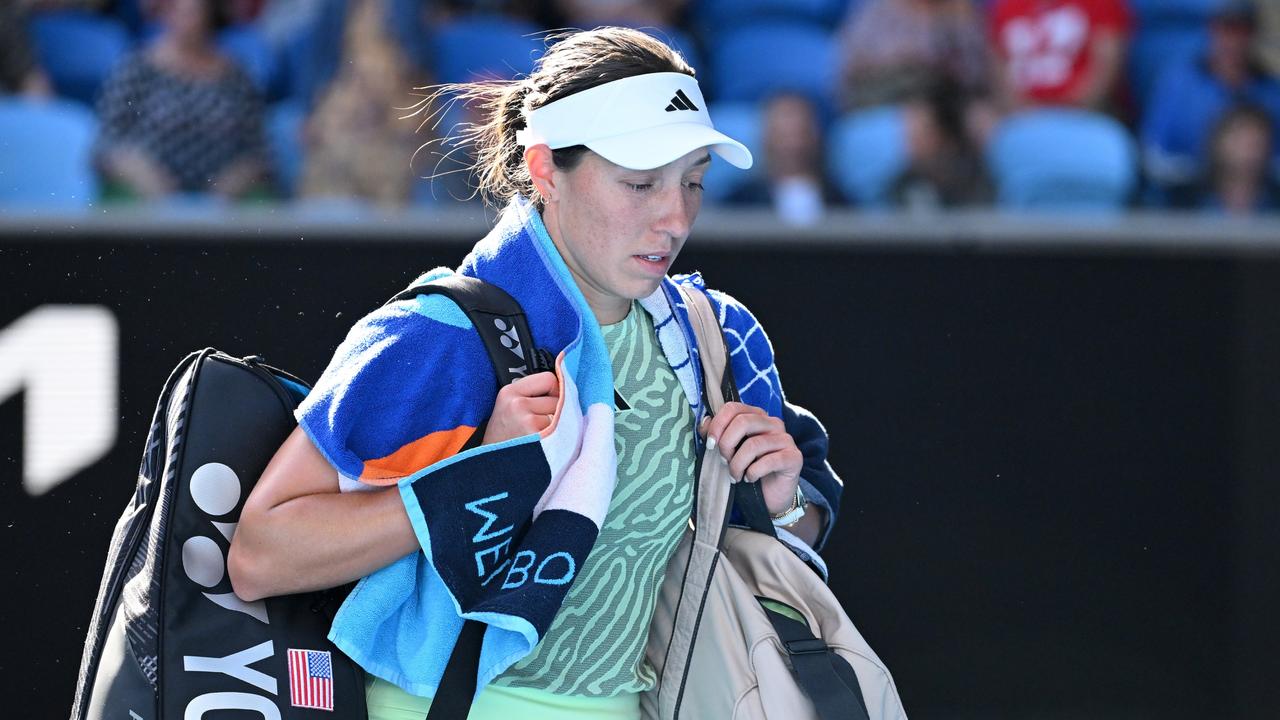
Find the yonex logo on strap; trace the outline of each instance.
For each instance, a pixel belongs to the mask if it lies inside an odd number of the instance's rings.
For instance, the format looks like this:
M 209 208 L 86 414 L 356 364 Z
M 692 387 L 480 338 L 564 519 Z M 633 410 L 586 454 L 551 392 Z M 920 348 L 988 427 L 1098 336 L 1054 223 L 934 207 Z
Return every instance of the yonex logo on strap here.
M 500 341 L 503 347 L 509 350 L 520 360 L 524 360 L 523 347 L 515 325 L 502 318 L 494 318 L 493 324 L 501 332 Z M 508 368 L 509 372 L 518 377 L 525 377 L 528 373 L 528 364 Z
M 665 109 L 668 113 L 679 110 L 683 110 L 698 111 L 699 109 L 688 97 L 682 90 L 678 90 Z

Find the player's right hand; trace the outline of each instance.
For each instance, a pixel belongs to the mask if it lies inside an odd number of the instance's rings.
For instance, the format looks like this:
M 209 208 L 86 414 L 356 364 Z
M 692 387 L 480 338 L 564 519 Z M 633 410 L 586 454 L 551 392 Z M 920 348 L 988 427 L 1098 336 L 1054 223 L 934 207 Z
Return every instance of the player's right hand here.
M 491 444 L 542 431 L 551 425 L 559 400 L 558 377 L 552 372 L 542 372 L 518 379 L 499 390 L 493 411 L 488 421 L 483 440 L 483 444 Z

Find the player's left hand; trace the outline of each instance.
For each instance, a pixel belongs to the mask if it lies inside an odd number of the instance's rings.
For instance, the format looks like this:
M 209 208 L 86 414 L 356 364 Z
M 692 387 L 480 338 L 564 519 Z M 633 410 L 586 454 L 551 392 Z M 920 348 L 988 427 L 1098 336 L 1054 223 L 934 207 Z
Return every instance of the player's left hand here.
M 803 456 L 792 437 L 786 432 L 783 420 L 768 415 L 763 409 L 737 402 L 729 402 L 717 414 L 704 422 L 699 429 L 700 434 L 712 442 L 728 463 L 731 476 L 737 481 L 760 482 L 769 512 L 776 514 L 785 511 L 791 506 L 803 464 Z

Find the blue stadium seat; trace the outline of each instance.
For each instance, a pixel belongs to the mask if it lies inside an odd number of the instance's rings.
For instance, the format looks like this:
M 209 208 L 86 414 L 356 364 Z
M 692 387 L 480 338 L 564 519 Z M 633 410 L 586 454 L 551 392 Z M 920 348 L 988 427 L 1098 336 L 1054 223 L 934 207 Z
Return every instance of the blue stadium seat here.
M 700 75 L 703 71 L 703 59 L 698 46 L 692 37 L 680 29 L 671 27 L 658 27 L 647 26 L 636 28 L 662 41 L 680 53 L 685 59 Z
M 15 210 L 73 210 L 86 208 L 98 198 L 97 180 L 92 168 L 91 151 L 97 132 L 97 122 L 93 114 L 79 103 L 63 100 L 35 101 L 13 98 L 0 98 L 0 205 L 7 212 Z
M 761 108 L 755 103 L 712 103 L 708 109 L 716 129 L 744 144 L 754 156 L 752 168 L 745 171 L 730 165 L 727 161 L 713 155 L 713 161 L 704 177 L 704 201 L 710 204 L 724 201 L 740 188 L 756 179 L 763 177 L 765 160 L 764 155 Z
M 296 100 L 311 108 L 316 103 L 325 88 L 336 72 L 339 59 L 335 43 L 341 40 L 344 15 L 330 9 L 331 4 L 326 4 L 312 21 L 298 29 L 295 34 L 284 42 L 280 52 L 281 97 L 286 100 Z
M 286 197 L 293 197 L 296 193 L 298 181 L 300 177 L 304 160 L 304 147 L 301 135 L 302 128 L 307 115 L 306 106 L 299 100 L 278 102 L 268 107 L 266 118 L 266 134 L 271 157 L 273 171 L 280 193 Z
M 460 17 L 437 26 L 434 41 L 433 69 L 441 82 L 464 82 L 480 78 L 509 78 L 532 71 L 535 60 L 543 50 L 542 29 L 534 24 L 501 16 L 476 15 Z
M 787 91 L 798 92 L 812 98 L 826 110 L 830 106 L 836 67 L 834 42 L 830 33 L 815 25 L 799 23 L 752 25 L 718 35 L 710 49 L 711 75 L 710 100 L 717 102 L 757 102 L 775 93 Z
M 1136 30 L 1131 43 L 1128 59 L 1129 79 L 1139 105 L 1144 107 L 1150 91 L 1164 69 L 1178 64 L 1202 51 L 1207 43 L 1207 24 L 1215 7 L 1222 0 L 1133 0 L 1132 7 L 1137 20 Z
M 217 35 L 217 46 L 243 69 L 257 87 L 264 97 L 277 97 L 280 93 L 279 83 L 281 71 L 281 61 L 257 29 L 249 25 L 239 25 L 226 28 Z
M 860 0 L 694 0 L 690 9 L 694 24 L 705 31 L 720 32 L 747 24 L 782 22 L 801 22 L 816 23 L 831 28 L 841 20 L 849 7 Z
M 112 6 L 114 16 L 123 21 L 135 39 L 139 39 L 144 28 L 148 24 L 148 20 L 141 6 L 143 0 L 115 0 Z
M 58 94 L 89 104 L 94 102 L 101 84 L 130 49 L 132 45 L 127 27 L 118 20 L 81 11 L 60 11 L 34 14 L 31 20 L 31 33 L 41 65 L 49 74 Z
M 1011 117 L 998 127 L 987 149 L 987 160 L 997 187 L 998 205 L 1012 209 L 1082 210 L 1116 210 L 1125 206 L 1136 186 L 1137 162 L 1135 143 L 1123 126 L 1108 116 L 1078 110 L 1046 109 L 1025 112 Z
M 1192 20 L 1203 20 L 1208 18 L 1216 7 L 1221 4 L 1222 0 L 1129 0 L 1130 7 L 1140 24 L 1146 22 L 1167 20 L 1177 18 Z
M 278 53 L 280 84 L 278 98 L 301 101 L 308 108 L 313 108 L 338 72 L 341 62 L 348 9 L 347 0 L 309 0 L 317 6 L 307 21 L 294 29 L 293 33 L 283 41 Z
M 891 205 L 894 185 L 908 168 L 909 160 L 904 113 L 900 107 L 885 106 L 853 113 L 836 120 L 828 134 L 827 171 L 834 184 L 846 199 L 862 207 L 882 209 Z
M 1134 37 L 1130 50 L 1128 61 L 1130 83 L 1140 106 L 1144 107 L 1159 77 L 1167 68 L 1179 65 L 1187 59 L 1195 56 L 1203 51 L 1207 44 L 1207 34 L 1203 28 L 1168 27 L 1142 30 Z

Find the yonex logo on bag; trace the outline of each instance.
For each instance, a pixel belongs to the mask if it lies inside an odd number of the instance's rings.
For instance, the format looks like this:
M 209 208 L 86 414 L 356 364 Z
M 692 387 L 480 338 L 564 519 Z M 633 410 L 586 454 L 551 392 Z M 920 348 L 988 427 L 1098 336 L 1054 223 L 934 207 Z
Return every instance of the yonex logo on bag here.
M 698 111 L 699 109 L 688 97 L 682 90 L 677 90 L 676 93 L 665 108 L 666 112 L 671 112 L 681 110 Z
M 235 532 L 237 519 L 234 513 L 240 502 L 243 488 L 239 478 L 233 469 L 223 463 L 209 462 L 198 467 L 187 482 L 190 499 L 209 520 L 212 529 L 229 543 Z M 279 696 L 279 686 L 276 677 L 252 666 L 274 657 L 274 642 L 267 638 L 252 646 L 225 656 L 208 656 L 182 652 L 183 670 L 190 673 L 220 674 L 244 683 L 272 696 Z M 210 591 L 224 582 L 226 575 L 226 559 L 220 544 L 210 534 L 194 534 L 182 544 L 181 561 L 183 573 L 193 583 Z M 271 697 L 250 692 L 242 691 L 209 691 L 192 698 L 185 708 L 183 717 L 198 718 L 219 710 L 244 710 L 258 714 L 265 720 L 281 720 L 281 712 Z M 200 592 L 202 596 L 224 609 L 246 615 L 264 624 L 269 624 L 265 603 L 261 600 L 246 602 L 233 593 Z M 223 516 L 224 521 L 213 520 Z
M 524 360 L 522 344 L 515 326 L 501 318 L 494 318 L 494 326 L 501 330 L 500 343 L 522 361 Z M 520 378 L 528 374 L 528 365 L 524 364 L 516 367 L 511 367 L 507 370 Z
M 200 510 L 210 517 L 212 526 L 230 543 L 236 524 L 212 520 L 232 512 L 240 501 L 242 487 L 239 478 L 231 468 L 221 463 L 211 462 L 198 467 L 189 480 L 189 490 L 192 500 Z M 188 579 L 204 588 L 212 589 L 223 581 L 226 573 L 226 561 L 222 549 L 214 539 L 206 535 L 194 535 L 186 540 L 182 547 L 182 568 Z M 263 601 L 246 602 L 231 592 L 216 594 L 202 591 L 203 596 L 223 608 L 245 614 L 265 624 L 270 624 Z

